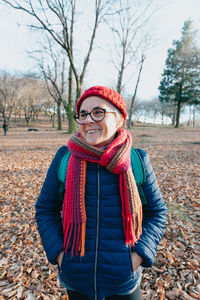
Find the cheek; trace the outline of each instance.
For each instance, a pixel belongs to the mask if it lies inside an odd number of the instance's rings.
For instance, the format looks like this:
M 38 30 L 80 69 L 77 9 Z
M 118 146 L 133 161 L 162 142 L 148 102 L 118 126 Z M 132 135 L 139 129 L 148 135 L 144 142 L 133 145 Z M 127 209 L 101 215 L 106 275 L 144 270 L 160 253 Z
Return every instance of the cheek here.
M 79 131 L 83 137 L 84 134 L 84 126 L 83 125 L 79 125 Z
M 111 135 L 115 134 L 118 129 L 117 123 L 112 121 L 110 121 L 109 123 L 108 121 L 106 128 L 105 126 L 105 130 L 106 134 Z

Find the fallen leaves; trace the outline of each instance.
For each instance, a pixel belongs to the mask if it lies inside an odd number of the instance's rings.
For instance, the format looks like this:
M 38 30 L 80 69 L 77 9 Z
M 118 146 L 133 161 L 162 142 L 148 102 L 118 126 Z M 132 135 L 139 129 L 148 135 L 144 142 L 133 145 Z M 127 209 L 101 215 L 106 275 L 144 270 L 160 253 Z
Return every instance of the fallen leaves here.
M 0 268 L 0 300 L 13 299 L 39 300 L 60 299 L 64 300 L 68 299 L 65 289 L 61 287 L 57 277 L 57 268 L 48 263 L 43 250 L 34 217 L 34 206 L 50 163 L 58 148 L 66 143 L 68 136 L 62 134 L 55 131 L 41 131 L 32 133 L 17 129 L 9 131 L 6 137 L 1 136 L 0 162 L 1 166 L 0 174 L 1 186 L 0 200 L 1 210 L 1 229 L 0 233 L 1 245 Z M 199 168 L 200 156 L 199 146 L 196 142 L 199 138 L 199 130 L 195 129 L 169 129 L 165 128 L 159 129 L 137 127 L 132 132 L 136 147 L 144 148 L 148 151 L 164 197 L 168 207 L 168 220 L 164 235 L 158 248 L 155 262 L 152 268 L 144 269 L 142 283 L 143 300 L 155 299 L 163 300 L 184 299 L 200 299 L 200 246 L 199 237 L 200 229 Z M 147 133 L 151 130 L 151 136 Z
M 38 232 L 34 217 L 35 212 L 34 207 L 36 200 L 38 196 L 49 165 L 59 145 L 57 142 L 58 137 L 56 133 L 50 142 L 47 132 L 43 132 L 42 136 L 38 135 L 35 139 L 24 133 L 24 138 L 21 134 L 13 134 L 13 136 L 8 136 L 2 140 L 1 157 L 1 186 L 2 188 L 0 196 L 1 212 L 1 230 L 0 237 L 2 242 L 1 244 L 0 271 L 0 294 L 3 299 L 59 299 L 66 294 L 65 289 L 60 286 L 57 277 L 56 267 L 49 264 L 45 256 Z M 61 134 L 60 146 L 64 144 L 64 139 Z M 50 143 L 54 144 L 54 137 L 56 141 L 54 148 Z
M 200 299 L 200 291 L 199 287 L 200 281 L 200 243 L 199 239 L 200 227 L 200 212 L 199 208 L 200 200 L 200 188 L 199 184 L 200 170 L 199 166 L 200 162 L 200 150 L 198 142 L 200 130 L 196 129 L 175 130 L 172 134 L 168 134 L 166 128 L 161 131 L 156 133 L 154 141 L 149 140 L 145 147 L 149 152 L 154 169 L 157 176 L 162 193 L 168 207 L 168 221 L 166 226 L 165 233 L 158 248 L 155 263 L 151 269 L 144 270 L 142 283 L 144 299 Z M 135 133 L 136 139 L 137 141 L 137 133 Z

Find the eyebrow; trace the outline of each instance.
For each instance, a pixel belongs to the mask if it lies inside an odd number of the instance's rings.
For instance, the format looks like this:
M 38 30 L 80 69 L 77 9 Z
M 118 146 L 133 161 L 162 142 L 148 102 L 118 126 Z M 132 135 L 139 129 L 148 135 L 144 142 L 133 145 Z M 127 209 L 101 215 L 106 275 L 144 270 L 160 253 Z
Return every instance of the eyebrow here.
M 91 111 L 95 109 L 104 109 L 102 107 L 96 106 L 97 107 L 93 107 Z M 83 113 L 88 111 L 86 110 L 80 110 L 80 112 L 84 112 Z

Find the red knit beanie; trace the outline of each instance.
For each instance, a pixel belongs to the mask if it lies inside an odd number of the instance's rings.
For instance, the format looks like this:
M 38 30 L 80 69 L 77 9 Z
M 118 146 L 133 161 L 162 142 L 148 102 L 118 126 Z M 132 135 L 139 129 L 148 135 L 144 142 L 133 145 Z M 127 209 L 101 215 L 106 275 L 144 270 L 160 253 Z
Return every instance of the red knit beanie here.
M 114 90 L 107 87 L 101 86 L 95 86 L 86 90 L 83 94 L 79 99 L 77 103 L 76 108 L 77 112 L 79 112 L 81 104 L 82 104 L 83 100 L 91 96 L 97 96 L 106 100 L 113 104 L 113 105 L 119 109 L 121 113 L 124 118 L 125 121 L 127 116 L 126 104 L 122 96 Z

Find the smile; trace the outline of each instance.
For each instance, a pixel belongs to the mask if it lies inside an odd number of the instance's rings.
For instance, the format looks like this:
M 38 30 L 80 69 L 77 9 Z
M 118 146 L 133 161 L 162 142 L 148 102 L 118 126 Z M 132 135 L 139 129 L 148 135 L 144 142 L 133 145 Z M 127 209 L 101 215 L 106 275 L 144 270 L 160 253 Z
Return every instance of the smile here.
M 99 129 L 91 129 L 93 130 L 88 130 L 87 133 L 89 134 L 96 133 L 100 131 Z

